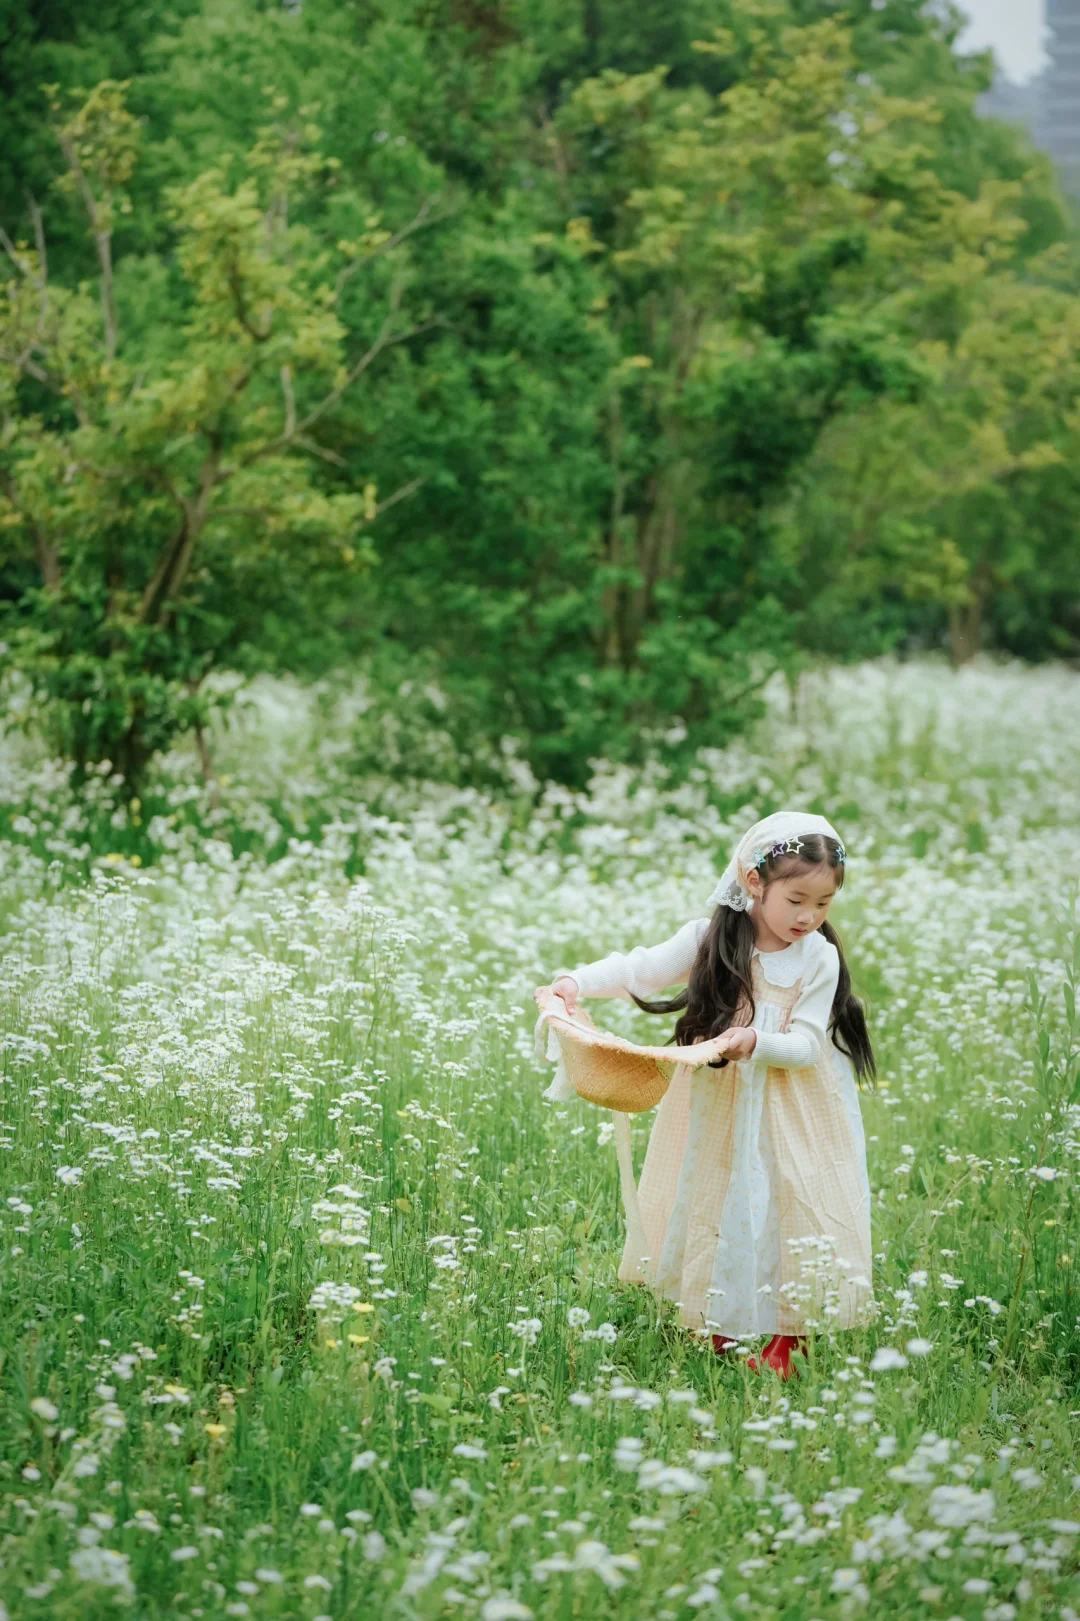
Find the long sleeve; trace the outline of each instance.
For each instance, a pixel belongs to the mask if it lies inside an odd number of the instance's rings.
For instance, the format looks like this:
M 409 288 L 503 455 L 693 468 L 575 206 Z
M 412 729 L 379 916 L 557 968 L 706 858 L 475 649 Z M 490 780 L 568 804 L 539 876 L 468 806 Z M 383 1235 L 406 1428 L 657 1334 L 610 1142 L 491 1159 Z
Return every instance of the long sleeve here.
M 629 1000 L 633 994 L 643 998 L 653 997 L 669 986 L 687 982 L 700 942 L 709 925 L 709 919 L 696 919 L 686 924 L 669 940 L 652 947 L 637 947 L 627 954 L 615 952 L 596 962 L 560 971 L 569 974 L 577 983 L 580 996 L 590 998 L 618 998 Z
M 822 939 L 822 947 L 811 970 L 804 980 L 801 994 L 792 1012 L 787 1031 L 782 1033 L 759 1032 L 752 1058 L 780 1068 L 799 1069 L 814 1066 L 826 1049 L 830 1021 L 839 975 L 839 958 L 835 947 Z

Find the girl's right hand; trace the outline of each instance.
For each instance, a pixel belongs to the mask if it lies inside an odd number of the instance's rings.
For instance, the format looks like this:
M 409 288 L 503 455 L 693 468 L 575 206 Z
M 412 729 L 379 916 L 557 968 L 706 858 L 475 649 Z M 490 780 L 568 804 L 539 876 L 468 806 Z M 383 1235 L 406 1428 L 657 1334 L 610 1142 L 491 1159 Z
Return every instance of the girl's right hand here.
M 576 980 L 572 976 L 562 975 L 555 979 L 551 988 L 553 992 L 561 998 L 571 1016 L 576 1013 L 579 992 Z

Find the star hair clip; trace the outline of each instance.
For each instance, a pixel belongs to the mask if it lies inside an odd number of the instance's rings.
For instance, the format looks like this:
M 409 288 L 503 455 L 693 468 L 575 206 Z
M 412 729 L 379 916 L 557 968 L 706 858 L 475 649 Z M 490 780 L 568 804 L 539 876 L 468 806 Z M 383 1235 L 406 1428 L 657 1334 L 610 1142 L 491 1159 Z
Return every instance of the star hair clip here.
M 754 860 L 752 865 L 756 868 L 761 868 L 769 861 L 786 854 L 800 855 L 804 847 L 803 841 L 797 837 L 785 840 L 780 840 L 765 848 L 755 848 L 753 852 Z

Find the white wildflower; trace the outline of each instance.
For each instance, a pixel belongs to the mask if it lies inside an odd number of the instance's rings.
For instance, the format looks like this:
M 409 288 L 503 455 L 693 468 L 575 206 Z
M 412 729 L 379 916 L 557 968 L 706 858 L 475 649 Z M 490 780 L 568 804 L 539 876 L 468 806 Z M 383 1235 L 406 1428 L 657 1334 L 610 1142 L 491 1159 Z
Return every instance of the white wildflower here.
M 868 1592 L 862 1580 L 862 1573 L 858 1568 L 848 1567 L 841 1567 L 834 1570 L 831 1585 L 831 1592 L 841 1594 L 848 1594 L 861 1599 L 865 1602 Z
M 908 1364 L 908 1359 L 903 1353 L 893 1347 L 884 1346 L 877 1349 L 874 1354 L 869 1365 L 870 1372 L 874 1372 L 904 1369 Z
M 74 1574 L 78 1579 L 117 1591 L 117 1596 L 122 1600 L 132 1600 L 136 1593 L 130 1575 L 128 1556 L 104 1547 L 92 1545 L 79 1548 L 70 1555 L 69 1564 Z
M 340 1283 L 327 1280 L 317 1285 L 309 1300 L 309 1306 L 324 1324 L 341 1324 L 357 1302 L 362 1299 L 362 1291 L 349 1283 Z
M 609 1322 L 603 1322 L 592 1333 L 595 1338 L 606 1344 L 614 1345 L 618 1338 L 618 1332 L 614 1325 Z
M 994 1519 L 995 1503 L 993 1493 L 988 1490 L 977 1491 L 964 1484 L 935 1486 L 930 1493 L 928 1504 L 929 1517 L 938 1525 L 950 1528 L 964 1527 L 974 1524 L 986 1524 Z
M 486 1599 L 481 1610 L 481 1621 L 532 1621 L 533 1611 L 523 1604 L 512 1598 L 504 1595 L 497 1595 Z
M 703 1477 L 684 1467 L 664 1464 L 661 1460 L 644 1460 L 638 1472 L 639 1489 L 656 1491 L 663 1496 L 687 1496 L 707 1491 L 707 1483 Z

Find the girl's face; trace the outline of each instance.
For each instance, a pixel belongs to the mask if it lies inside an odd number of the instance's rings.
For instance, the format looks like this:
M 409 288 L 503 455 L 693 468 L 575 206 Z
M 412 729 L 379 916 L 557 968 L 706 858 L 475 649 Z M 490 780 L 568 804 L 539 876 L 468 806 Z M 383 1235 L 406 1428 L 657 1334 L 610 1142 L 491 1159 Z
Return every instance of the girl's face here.
M 762 928 L 785 944 L 793 943 L 818 929 L 828 915 L 829 907 L 838 887 L 836 872 L 827 865 L 801 868 L 764 886 L 759 871 L 750 872 L 747 885 L 755 901 L 754 915 L 760 933 Z

